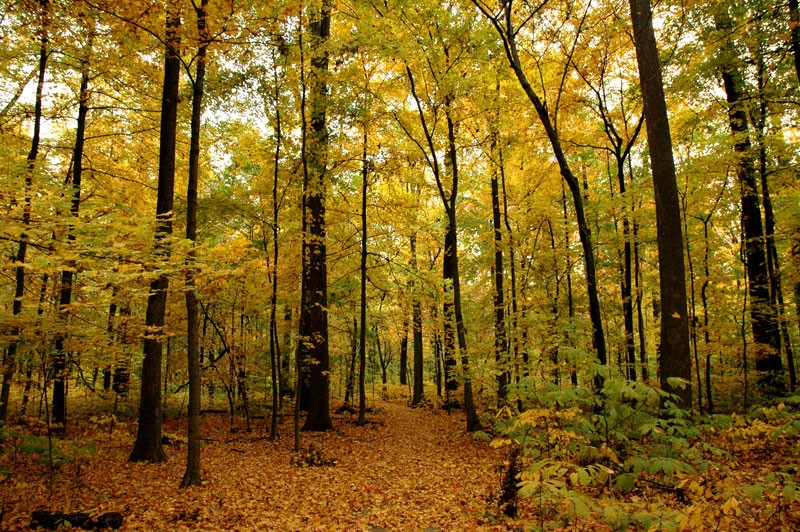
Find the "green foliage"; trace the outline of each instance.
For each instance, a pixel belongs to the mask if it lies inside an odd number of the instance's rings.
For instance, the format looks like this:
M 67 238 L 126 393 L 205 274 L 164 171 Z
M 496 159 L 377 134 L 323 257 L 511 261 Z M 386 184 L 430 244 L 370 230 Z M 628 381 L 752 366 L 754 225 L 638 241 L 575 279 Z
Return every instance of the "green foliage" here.
M 48 465 L 52 464 L 55 467 L 60 467 L 67 464 L 73 460 L 80 458 L 88 458 L 94 456 L 95 452 L 95 441 L 72 440 L 67 442 L 59 442 L 53 441 L 51 446 L 48 440 L 47 436 L 38 436 L 34 435 L 20 434 L 17 447 L 20 452 L 27 454 L 36 454 L 40 455 L 39 461 L 44 465 Z
M 645 529 L 674 530 L 701 528 L 709 523 L 724 527 L 740 516 L 740 501 L 749 499 L 763 504 L 765 498 L 789 508 L 800 500 L 800 488 L 796 480 L 796 465 L 791 461 L 766 473 L 761 482 L 745 484 L 731 478 L 734 451 L 738 460 L 752 452 L 755 456 L 783 442 L 795 441 L 800 423 L 797 398 L 788 398 L 781 404 L 754 409 L 748 416 L 730 415 L 694 416 L 689 412 L 675 408 L 668 395 L 645 384 L 606 378 L 602 393 L 595 395 L 583 388 L 562 389 L 553 385 L 544 385 L 544 389 L 527 388 L 537 400 L 536 406 L 517 414 L 505 409 L 498 413 L 495 429 L 499 435 L 493 442 L 494 446 L 519 445 L 524 460 L 518 483 L 520 496 L 533 499 L 544 520 L 561 526 L 579 519 L 604 522 L 617 531 L 633 525 Z M 676 504 L 645 504 L 652 490 Z
M 684 475 L 694 476 L 708 467 L 697 447 L 703 432 L 686 412 L 672 407 L 662 411 L 659 406 L 664 393 L 638 382 L 606 379 L 602 393 L 595 396 L 586 388 L 561 388 L 550 384 L 540 398 L 540 405 L 496 424 L 495 429 L 505 437 L 497 442 L 520 445 L 528 465 L 520 476 L 520 496 L 539 498 L 541 508 L 550 508 L 555 512 L 550 518 L 569 522 L 575 519 L 600 519 L 617 528 L 637 524 L 646 528 L 658 521 L 660 527 L 665 527 L 679 514 L 666 511 L 654 512 L 636 504 L 624 503 L 603 495 L 625 495 L 653 483 L 673 489 Z

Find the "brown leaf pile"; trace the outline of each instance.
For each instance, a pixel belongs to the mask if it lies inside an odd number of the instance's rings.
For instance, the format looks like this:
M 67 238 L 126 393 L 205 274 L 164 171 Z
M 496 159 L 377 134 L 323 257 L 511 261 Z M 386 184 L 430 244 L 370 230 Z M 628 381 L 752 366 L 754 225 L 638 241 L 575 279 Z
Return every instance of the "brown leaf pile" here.
M 0 457 L 12 476 L 0 484 L 0 502 L 6 511 L 0 529 L 19 530 L 28 526 L 31 511 L 39 507 L 62 511 L 79 511 L 97 514 L 113 510 L 124 514 L 124 530 L 433 530 L 505 529 L 523 523 L 493 522 L 482 516 L 492 510 L 488 502 L 499 487 L 502 454 L 467 435 L 461 415 L 382 402 L 370 423 L 360 428 L 344 417 L 335 417 L 336 431 L 318 434 L 303 433 L 303 449 L 313 446 L 316 459 L 336 463 L 319 467 L 303 465 L 303 456 L 292 452 L 293 440 L 288 419 L 278 442 L 267 441 L 262 430 L 235 434 L 228 432 L 225 416 L 203 416 L 203 486 L 182 490 L 178 488 L 185 466 L 185 442 L 166 448 L 170 460 L 163 464 L 133 464 L 126 462 L 133 442 L 130 430 L 116 428 L 110 435 L 96 426 L 80 437 L 98 442 L 94 456 L 74 460 L 55 471 L 53 496 L 48 495 L 48 468 L 22 452 Z M 170 433 L 183 434 L 182 419 L 165 428 Z

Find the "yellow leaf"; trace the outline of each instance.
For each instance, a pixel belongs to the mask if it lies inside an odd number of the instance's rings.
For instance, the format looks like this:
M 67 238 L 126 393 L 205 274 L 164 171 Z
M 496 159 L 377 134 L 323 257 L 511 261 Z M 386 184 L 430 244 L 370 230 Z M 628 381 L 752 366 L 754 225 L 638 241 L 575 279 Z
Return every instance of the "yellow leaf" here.
M 722 505 L 722 511 L 724 514 L 735 515 L 738 513 L 739 502 L 736 498 L 732 496 Z

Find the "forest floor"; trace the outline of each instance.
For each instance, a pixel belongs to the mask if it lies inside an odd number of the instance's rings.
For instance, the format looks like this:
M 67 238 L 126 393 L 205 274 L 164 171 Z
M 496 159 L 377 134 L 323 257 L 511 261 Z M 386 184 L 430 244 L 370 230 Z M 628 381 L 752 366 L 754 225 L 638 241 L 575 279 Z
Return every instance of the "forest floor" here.
M 65 512 L 85 512 L 94 516 L 106 512 L 120 512 L 124 518 L 124 530 L 172 531 L 179 530 L 462 530 L 474 529 L 501 530 L 523 526 L 523 521 L 509 522 L 488 517 L 493 511 L 491 500 L 499 488 L 504 454 L 465 433 L 463 414 L 426 408 L 412 409 L 404 404 L 380 401 L 365 426 L 358 427 L 348 414 L 334 416 L 335 432 L 302 434 L 302 454 L 293 453 L 292 418 L 285 419 L 278 442 L 269 442 L 262 422 L 251 432 L 231 432 L 227 414 L 214 414 L 202 416 L 202 487 L 178 489 L 185 465 L 186 443 L 178 436 L 176 444 L 165 447 L 169 460 L 159 465 L 126 462 L 133 443 L 134 424 L 116 426 L 109 432 L 110 418 L 93 418 L 91 423 L 70 427 L 68 439 L 55 441 L 57 447 L 73 458 L 53 471 L 51 491 L 50 470 L 42 458 L 48 455 L 18 451 L 26 444 L 44 446 L 47 438 L 16 443 L 12 454 L 4 444 L 0 464 L 10 475 L 0 484 L 1 530 L 26 529 L 36 508 Z M 164 432 L 172 436 L 185 434 L 184 419 L 169 419 Z M 330 465 L 310 466 L 307 461 L 330 461 Z M 9 438 L 21 438 L 21 431 Z M 313 457 L 307 450 L 313 445 Z M 25 432 L 31 434 L 30 422 Z
M 106 512 L 119 512 L 125 521 L 121 530 L 170 531 L 270 530 L 289 531 L 323 530 L 362 531 L 562 530 L 599 531 L 612 529 L 600 521 L 573 518 L 560 524 L 549 518 L 543 526 L 541 512 L 552 514 L 571 505 L 562 492 L 548 502 L 536 497 L 520 500 L 518 519 L 506 519 L 496 506 L 508 454 L 507 448 L 497 449 L 466 432 L 463 412 L 428 408 L 411 408 L 401 401 L 378 401 L 365 426 L 356 426 L 354 415 L 335 414 L 335 430 L 324 433 L 302 433 L 302 453 L 295 453 L 291 417 L 284 418 L 277 442 L 268 441 L 264 419 L 253 419 L 253 431 L 244 431 L 244 421 L 237 415 L 234 431 L 227 413 L 202 415 L 202 486 L 179 490 L 186 460 L 185 417 L 168 416 L 163 431 L 172 442 L 164 447 L 169 461 L 159 464 L 128 463 L 137 424 L 114 422 L 109 414 L 94 415 L 97 404 L 75 413 L 64 437 L 53 438 L 51 454 L 45 424 L 34 417 L 0 430 L 0 530 L 29 530 L 32 511 L 83 512 L 95 517 Z M 707 472 L 695 478 L 698 489 L 665 487 L 655 482 L 628 493 L 604 493 L 601 504 L 613 503 L 617 508 L 670 509 L 685 513 L 686 521 L 672 530 L 800 530 L 800 507 L 794 494 L 797 482 L 768 483 L 779 488 L 752 499 L 742 493 L 741 486 L 764 484 L 764 479 L 782 470 L 800 481 L 796 465 L 800 447 L 795 437 L 769 438 L 767 424 L 740 420 L 731 430 L 714 432 L 714 444 L 725 452 L 711 460 Z M 119 417 L 134 419 L 129 410 Z

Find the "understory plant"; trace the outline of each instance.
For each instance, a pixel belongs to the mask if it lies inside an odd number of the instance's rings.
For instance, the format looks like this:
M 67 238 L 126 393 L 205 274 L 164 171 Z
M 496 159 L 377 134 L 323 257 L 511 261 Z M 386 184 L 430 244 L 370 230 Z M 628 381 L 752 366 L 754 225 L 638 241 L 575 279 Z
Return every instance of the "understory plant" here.
M 794 400 L 754 410 L 747 416 L 728 415 L 700 416 L 676 407 L 674 397 L 644 383 L 606 377 L 601 390 L 580 387 L 564 388 L 548 383 L 521 382 L 516 391 L 527 407 L 519 413 L 506 408 L 497 413 L 495 446 L 512 446 L 522 457 L 518 477 L 518 496 L 528 499 L 541 515 L 543 528 L 548 524 L 563 526 L 578 519 L 604 522 L 613 529 L 624 530 L 631 526 L 646 530 L 672 530 L 712 528 L 725 529 L 742 516 L 741 500 L 750 500 L 755 507 L 763 496 L 777 496 L 776 505 L 796 503 L 800 497 L 795 481 L 796 471 L 784 468 L 772 472 L 756 483 L 746 484 L 735 476 L 730 456 L 751 446 L 778 445 L 793 441 L 800 430 L 800 415 Z

